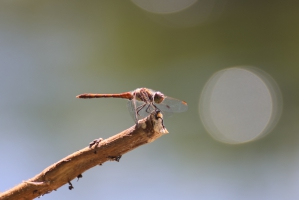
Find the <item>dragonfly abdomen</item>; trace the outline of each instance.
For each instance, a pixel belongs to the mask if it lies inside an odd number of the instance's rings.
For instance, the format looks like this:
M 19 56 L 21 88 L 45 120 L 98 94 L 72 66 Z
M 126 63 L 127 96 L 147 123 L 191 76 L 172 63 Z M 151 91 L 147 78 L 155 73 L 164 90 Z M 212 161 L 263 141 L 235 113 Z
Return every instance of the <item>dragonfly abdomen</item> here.
M 75 97 L 77 98 L 81 98 L 85 99 L 90 98 L 122 98 L 131 100 L 133 97 L 131 93 L 129 92 L 124 92 L 126 93 L 114 94 L 99 94 L 87 93 L 81 94 Z

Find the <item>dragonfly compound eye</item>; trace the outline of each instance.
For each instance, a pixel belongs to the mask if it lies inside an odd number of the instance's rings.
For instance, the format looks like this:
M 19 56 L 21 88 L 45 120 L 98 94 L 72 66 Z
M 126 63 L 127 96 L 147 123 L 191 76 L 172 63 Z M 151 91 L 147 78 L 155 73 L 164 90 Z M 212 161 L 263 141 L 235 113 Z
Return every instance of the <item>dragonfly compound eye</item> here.
M 163 101 L 165 97 L 163 93 L 159 92 L 156 92 L 154 95 L 154 102 L 158 104 L 162 103 L 162 101 Z

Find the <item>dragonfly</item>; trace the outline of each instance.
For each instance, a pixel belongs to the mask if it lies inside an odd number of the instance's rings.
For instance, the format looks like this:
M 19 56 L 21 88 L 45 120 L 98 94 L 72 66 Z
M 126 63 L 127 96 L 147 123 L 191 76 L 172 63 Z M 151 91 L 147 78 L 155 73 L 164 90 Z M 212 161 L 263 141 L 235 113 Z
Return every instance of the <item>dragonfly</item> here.
M 163 113 L 163 116 L 168 116 L 175 112 L 182 112 L 187 111 L 188 107 L 187 103 L 184 101 L 169 97 L 158 91 L 146 88 L 138 88 L 129 92 L 110 94 L 100 94 L 86 93 L 76 96 L 76 98 L 88 99 L 95 98 L 120 98 L 128 100 L 128 108 L 137 125 L 139 119 L 143 118 L 155 111 L 159 111 Z

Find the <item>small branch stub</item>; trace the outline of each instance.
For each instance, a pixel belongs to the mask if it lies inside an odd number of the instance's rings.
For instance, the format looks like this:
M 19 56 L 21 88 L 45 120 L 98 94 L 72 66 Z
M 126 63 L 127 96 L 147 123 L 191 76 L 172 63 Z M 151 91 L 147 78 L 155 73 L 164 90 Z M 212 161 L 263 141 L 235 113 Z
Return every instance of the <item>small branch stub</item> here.
M 29 180 L 25 181 L 5 192 L 0 194 L 0 200 L 23 200 L 32 199 L 51 192 L 52 191 L 57 189 L 68 182 L 70 190 L 74 188 L 70 180 L 77 178 L 82 178 L 82 173 L 87 170 L 95 166 L 100 165 L 105 162 L 111 160 L 119 161 L 122 155 L 136 148 L 141 145 L 152 142 L 168 132 L 163 123 L 163 115 L 158 111 L 141 120 L 139 120 L 137 125 L 135 125 L 128 129 L 123 131 L 116 135 L 104 140 L 97 140 L 97 144 L 95 143 L 66 157 L 43 170 L 42 172 Z

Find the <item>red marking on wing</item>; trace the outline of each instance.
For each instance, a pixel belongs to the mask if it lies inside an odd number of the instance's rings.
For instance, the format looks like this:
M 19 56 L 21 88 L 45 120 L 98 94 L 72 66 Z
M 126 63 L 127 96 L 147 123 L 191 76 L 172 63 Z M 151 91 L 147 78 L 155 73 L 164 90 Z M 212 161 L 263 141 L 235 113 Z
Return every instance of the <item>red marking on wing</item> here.
M 188 104 L 184 101 L 182 101 L 182 104 L 186 105 Z

